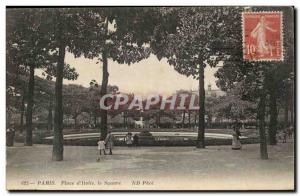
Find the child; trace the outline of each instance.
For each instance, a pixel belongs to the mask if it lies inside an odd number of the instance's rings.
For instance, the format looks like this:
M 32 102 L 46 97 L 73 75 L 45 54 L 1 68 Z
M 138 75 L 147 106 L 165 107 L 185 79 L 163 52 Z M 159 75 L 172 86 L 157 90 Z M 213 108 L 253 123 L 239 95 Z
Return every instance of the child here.
M 125 137 L 125 141 L 128 147 L 131 147 L 133 142 L 132 139 L 132 133 L 130 132 L 128 132 Z
M 102 155 L 101 151 L 103 151 L 104 155 L 106 155 L 105 148 L 105 141 L 103 141 L 99 140 L 97 144 L 98 144 L 98 149 L 100 153 L 99 155 L 100 155 L 98 159 L 96 160 L 99 161 L 100 161 L 100 156 Z
M 283 132 L 283 139 L 282 143 L 286 143 L 287 141 L 288 130 L 286 129 L 284 129 Z

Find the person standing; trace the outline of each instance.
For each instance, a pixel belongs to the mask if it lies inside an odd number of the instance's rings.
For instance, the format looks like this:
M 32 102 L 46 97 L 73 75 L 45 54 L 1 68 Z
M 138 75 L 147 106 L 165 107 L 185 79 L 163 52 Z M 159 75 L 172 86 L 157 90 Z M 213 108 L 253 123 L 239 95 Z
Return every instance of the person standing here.
M 125 141 L 128 147 L 131 147 L 133 143 L 132 134 L 131 132 L 128 132 L 125 137 Z
M 138 134 L 135 134 L 133 137 L 133 144 L 134 146 L 138 146 L 139 144 L 138 145 L 139 141 L 138 142 L 139 139 Z
M 251 34 L 251 38 L 252 37 L 257 39 L 257 50 L 260 54 L 261 56 L 265 54 L 267 54 L 271 52 L 270 49 L 269 45 L 268 45 L 266 36 L 267 34 L 267 30 L 271 32 L 276 32 L 276 30 L 272 28 L 271 29 L 270 23 L 267 22 L 264 16 L 261 16 L 259 22 L 258 22 L 256 27 L 252 30 Z
M 14 144 L 15 131 L 14 126 L 12 123 L 7 129 L 6 132 L 6 146 L 13 146 Z
M 97 144 L 98 144 L 99 156 L 99 158 L 97 160 L 99 163 L 100 159 L 100 158 L 102 154 L 102 151 L 104 155 L 106 155 L 105 146 L 105 141 L 101 140 L 99 140 Z
M 112 155 L 112 149 L 114 144 L 113 143 L 113 139 L 114 141 L 113 134 L 112 136 L 111 131 L 108 131 L 108 133 L 105 139 L 105 144 L 107 149 L 109 149 L 109 155 Z
M 241 132 L 240 134 L 239 127 L 239 123 L 235 122 L 234 124 L 233 131 L 232 145 L 232 149 L 235 150 L 240 150 L 242 147 L 240 140 Z
M 102 155 L 102 151 L 104 155 L 106 155 L 105 146 L 105 141 L 100 141 L 102 140 L 98 141 L 98 145 L 99 155 Z

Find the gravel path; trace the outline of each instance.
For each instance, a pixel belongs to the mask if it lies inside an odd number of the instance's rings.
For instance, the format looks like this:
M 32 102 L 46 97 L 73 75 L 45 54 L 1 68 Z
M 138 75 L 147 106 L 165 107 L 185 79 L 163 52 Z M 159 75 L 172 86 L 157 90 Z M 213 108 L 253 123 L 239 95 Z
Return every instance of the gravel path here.
M 237 151 L 231 150 L 230 146 L 210 146 L 205 149 L 197 149 L 193 147 L 136 147 L 138 148 L 116 147 L 113 155 L 102 156 L 99 162 L 97 162 L 98 152 L 95 147 L 87 146 L 66 146 L 64 153 L 64 161 L 60 162 L 55 162 L 51 161 L 52 146 L 46 145 L 36 145 L 32 147 L 25 147 L 18 143 L 15 147 L 7 147 L 7 189 L 14 189 L 20 188 L 25 189 L 95 189 L 99 190 L 122 189 L 133 189 L 137 190 L 142 189 L 152 190 L 161 189 L 174 190 L 193 189 L 200 190 L 231 189 L 247 190 L 274 189 L 278 190 L 283 189 L 293 189 L 294 183 L 294 162 L 293 143 L 281 143 L 275 146 L 269 146 L 269 160 L 261 160 L 259 157 L 259 144 L 244 145 L 242 151 Z

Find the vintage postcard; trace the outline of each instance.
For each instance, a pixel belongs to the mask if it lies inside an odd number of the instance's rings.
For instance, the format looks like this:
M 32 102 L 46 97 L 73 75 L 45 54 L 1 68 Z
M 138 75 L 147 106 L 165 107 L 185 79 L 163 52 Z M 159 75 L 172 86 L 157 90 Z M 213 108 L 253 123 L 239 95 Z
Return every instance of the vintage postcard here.
M 8 191 L 36 190 L 131 191 L 149 190 L 154 191 L 207 191 L 228 190 L 232 191 L 261 190 L 275 191 L 280 190 L 295 191 L 295 82 L 294 7 L 247 6 L 185 7 L 6 7 L 6 186 Z

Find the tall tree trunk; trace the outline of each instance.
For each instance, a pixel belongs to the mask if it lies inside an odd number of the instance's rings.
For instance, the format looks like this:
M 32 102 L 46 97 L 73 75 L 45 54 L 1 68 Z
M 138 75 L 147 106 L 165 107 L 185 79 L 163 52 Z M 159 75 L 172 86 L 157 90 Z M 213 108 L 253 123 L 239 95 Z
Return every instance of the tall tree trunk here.
M 268 159 L 267 144 L 267 142 L 265 130 L 265 119 L 266 97 L 265 93 L 261 92 L 260 98 L 258 106 L 258 118 L 259 126 L 260 144 L 260 153 L 261 159 Z
M 184 109 L 183 111 L 182 124 L 182 128 L 184 128 L 185 118 L 186 111 Z
M 285 97 L 284 112 L 284 128 L 287 128 L 289 125 L 289 117 L 288 119 L 289 113 L 288 115 L 289 111 L 289 93 L 287 90 Z
M 52 111 L 53 110 L 52 95 L 50 95 L 49 100 L 48 115 L 48 124 L 47 128 L 49 132 L 50 131 L 53 129 L 53 122 L 52 124 L 53 120 Z
M 289 92 L 290 96 L 290 111 L 291 125 L 292 126 L 294 127 L 294 87 L 293 82 L 291 86 L 290 93 Z
M 59 48 L 59 54 L 56 73 L 55 94 L 55 103 L 54 124 L 54 132 L 53 145 L 52 160 L 57 161 L 62 161 L 63 159 L 63 153 L 64 149 L 63 144 L 63 98 L 62 94 L 63 82 L 63 71 L 64 67 L 65 51 L 66 46 L 62 42 Z
M 92 114 L 93 113 L 89 112 L 89 127 L 91 125 L 92 121 Z
M 20 122 L 20 132 L 23 133 L 24 125 L 24 119 L 25 103 L 25 99 L 26 93 L 25 86 L 24 86 L 22 99 L 21 103 L 21 107 Z
M 77 128 L 77 114 L 75 114 L 74 119 L 74 127 Z
M 290 116 L 291 126 L 294 126 L 294 108 L 293 104 L 294 104 L 291 100 L 290 109 Z
M 205 148 L 205 98 L 204 79 L 204 67 L 202 61 L 201 64 L 199 66 L 199 115 L 198 128 L 197 147 L 198 148 Z
M 26 121 L 26 132 L 24 144 L 26 146 L 32 146 L 32 119 L 33 111 L 34 93 L 34 74 L 35 68 L 34 66 L 30 66 L 30 72 L 28 86 L 27 103 Z
M 128 128 L 128 113 L 129 112 L 125 111 L 125 115 L 126 113 L 125 118 L 125 127 Z
M 276 90 L 273 85 L 270 90 L 270 108 L 269 112 L 270 116 L 269 131 L 269 139 L 270 145 L 276 145 L 277 141 L 276 139 L 277 127 L 277 119 L 278 115 L 277 110 L 277 97 Z
M 191 127 L 191 111 L 189 109 L 188 114 L 188 125 L 190 129 Z
M 108 67 L 107 52 L 104 50 L 102 54 L 103 66 L 103 73 L 101 89 L 101 97 L 107 94 L 108 78 L 109 78 Z M 102 141 L 103 140 L 106 138 L 107 132 L 107 110 L 102 109 L 101 112 L 101 123 L 100 127 L 101 133 L 100 135 Z M 107 99 L 105 99 L 104 104 L 106 107 L 107 105 Z
M 160 110 L 157 110 L 159 111 L 155 114 L 156 120 L 156 127 L 159 128 L 160 124 L 159 120 L 160 122 Z
M 101 93 L 100 91 L 101 97 L 107 94 L 108 78 L 109 78 L 108 67 L 108 62 L 107 51 L 106 46 L 104 41 L 104 48 L 102 54 L 103 67 L 102 74 L 102 78 Z M 101 110 L 100 117 L 101 115 L 100 133 L 100 139 L 103 140 L 106 138 L 107 134 L 107 110 Z M 106 18 L 105 26 L 106 36 L 108 35 L 108 18 Z M 107 105 L 107 99 L 105 99 L 104 104 L 106 107 Z
M 95 129 L 97 126 L 97 111 L 95 109 L 93 118 Z
M 158 118 L 157 127 L 160 128 L 161 114 L 161 110 L 159 110 L 158 114 Z
M 126 128 L 127 127 L 126 120 L 126 111 L 124 109 L 123 114 L 123 128 Z

